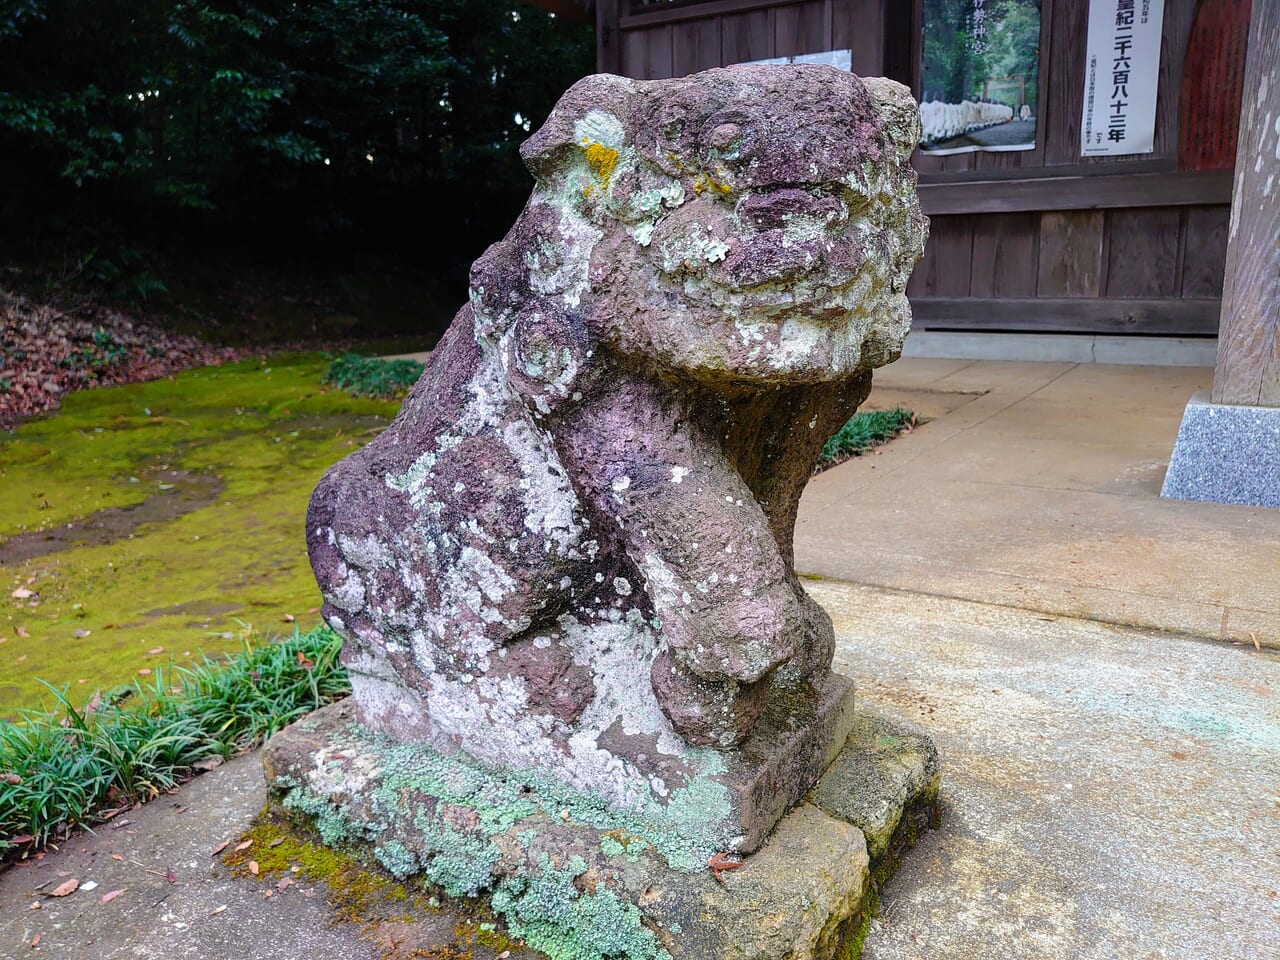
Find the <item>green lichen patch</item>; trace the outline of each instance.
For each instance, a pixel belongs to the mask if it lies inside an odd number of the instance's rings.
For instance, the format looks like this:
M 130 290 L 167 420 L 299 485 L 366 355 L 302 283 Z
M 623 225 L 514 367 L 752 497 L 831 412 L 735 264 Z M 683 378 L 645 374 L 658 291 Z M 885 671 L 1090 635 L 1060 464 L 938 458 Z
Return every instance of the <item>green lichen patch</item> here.
M 328 846 L 299 822 L 267 812 L 222 857 L 234 876 L 289 896 L 293 887 L 317 886 L 323 891 L 337 921 L 358 925 L 362 937 L 382 948 L 386 959 L 431 958 L 438 960 L 486 960 L 504 953 L 513 957 L 530 953 L 522 942 L 508 935 L 503 923 L 479 901 L 443 901 L 418 881 L 397 879 L 375 865 L 365 863 L 348 850 Z
M 490 864 L 499 857 L 496 848 L 482 844 L 539 816 L 592 826 L 618 845 L 616 854 L 633 863 L 651 846 L 671 868 L 690 873 L 703 871 L 711 854 L 728 847 L 729 838 L 723 835 L 730 812 L 726 789 L 711 776 L 723 770 L 721 757 L 709 755 L 700 774 L 672 793 L 665 805 L 655 801 L 632 810 L 614 809 L 602 795 L 579 791 L 550 776 L 530 771 L 491 772 L 460 756 L 449 757 L 418 745 L 392 743 L 352 724 L 347 732 L 354 744 L 354 752 L 377 754 L 381 781 L 372 794 L 377 817 L 384 823 L 410 815 L 427 843 L 422 866 L 428 875 L 452 895 L 475 892 Z M 465 836 L 447 818 L 451 807 L 469 821 Z M 429 809 L 408 798 L 416 796 L 433 798 Z M 523 846 L 529 846 L 523 829 L 517 833 Z
M 301 525 L 310 491 L 328 466 L 371 438 L 394 415 L 395 403 L 357 399 L 320 384 L 325 358 L 301 354 L 189 371 L 167 380 L 85 391 L 68 397 L 59 412 L 0 435 L 0 659 L 0 716 L 44 700 L 38 677 L 87 697 L 96 688 L 115 686 L 172 661 L 187 662 L 200 650 L 222 654 L 237 649 L 246 624 L 269 629 L 288 617 L 305 628 L 318 623 L 319 596 L 307 562 Z M 74 542 L 77 525 L 89 529 L 104 510 L 114 508 L 111 536 L 17 562 L 5 561 L 5 546 L 11 538 L 45 536 L 55 531 Z M 146 500 L 190 494 L 180 486 L 192 478 L 206 480 L 192 509 L 147 524 L 133 511 Z
M 491 902 L 494 909 L 506 918 L 513 932 L 535 949 L 540 950 L 555 960 L 601 960 L 605 958 L 624 958 L 628 960 L 670 960 L 671 954 L 660 945 L 654 933 L 643 924 L 639 908 L 607 890 L 592 894 L 579 891 L 574 881 L 587 871 L 587 863 L 580 857 L 571 858 L 559 868 L 545 855 L 535 876 L 505 878 L 493 892 Z

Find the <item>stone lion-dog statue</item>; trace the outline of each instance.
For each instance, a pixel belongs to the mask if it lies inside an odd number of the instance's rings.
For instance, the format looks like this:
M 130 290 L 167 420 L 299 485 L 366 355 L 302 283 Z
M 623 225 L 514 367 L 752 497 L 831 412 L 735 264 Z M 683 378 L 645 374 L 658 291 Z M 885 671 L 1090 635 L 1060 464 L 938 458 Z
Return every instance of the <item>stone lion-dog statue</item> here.
M 328 471 L 310 500 L 307 539 L 328 622 L 343 636 L 358 717 L 375 731 L 473 756 L 488 765 L 548 769 L 623 806 L 670 790 L 692 751 L 743 749 L 772 696 L 800 705 L 828 682 L 833 651 L 832 623 L 794 574 L 792 541 L 798 501 L 825 442 L 868 395 L 872 369 L 896 359 L 911 321 L 905 288 L 928 234 L 908 160 L 919 139 L 918 107 L 904 86 L 820 66 L 745 66 L 654 82 L 599 75 L 575 83 L 520 152 L 537 185 L 512 229 L 473 264 L 469 296 L 388 430 Z

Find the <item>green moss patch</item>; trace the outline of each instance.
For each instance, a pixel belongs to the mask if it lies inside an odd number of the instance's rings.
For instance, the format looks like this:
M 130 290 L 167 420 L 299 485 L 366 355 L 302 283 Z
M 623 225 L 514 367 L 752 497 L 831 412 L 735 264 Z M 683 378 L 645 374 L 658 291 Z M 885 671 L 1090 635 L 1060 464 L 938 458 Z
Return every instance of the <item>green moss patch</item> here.
M 57 415 L 25 423 L 0 443 L 0 717 L 45 699 L 37 677 L 85 693 L 119 684 L 171 662 L 188 663 L 200 649 L 217 654 L 237 649 L 248 624 L 260 630 L 293 621 L 306 628 L 318 622 L 319 595 L 306 558 L 303 523 L 309 494 L 327 467 L 373 437 L 395 415 L 396 403 L 355 398 L 320 383 L 327 360 L 317 355 L 295 355 L 188 371 L 170 379 L 83 392 L 68 397 Z M 56 532 L 74 542 L 77 525 L 89 531 L 101 511 L 111 508 L 113 529 L 101 540 L 17 561 L 5 557 L 5 545 Z M 145 520 L 148 498 L 189 494 L 182 488 L 190 477 L 205 478 L 202 504 L 159 520 Z M 145 521 L 131 527 L 131 510 Z
M 529 955 L 529 951 L 484 904 L 476 900 L 451 900 L 416 880 L 400 880 L 344 851 L 326 845 L 304 825 L 270 811 L 264 813 L 247 833 L 237 838 L 222 858 L 234 876 L 260 884 L 267 890 L 283 892 L 290 887 L 321 884 L 337 921 L 358 925 L 362 937 L 382 947 L 386 958 L 419 958 L 423 960 L 481 960 L 492 957 Z

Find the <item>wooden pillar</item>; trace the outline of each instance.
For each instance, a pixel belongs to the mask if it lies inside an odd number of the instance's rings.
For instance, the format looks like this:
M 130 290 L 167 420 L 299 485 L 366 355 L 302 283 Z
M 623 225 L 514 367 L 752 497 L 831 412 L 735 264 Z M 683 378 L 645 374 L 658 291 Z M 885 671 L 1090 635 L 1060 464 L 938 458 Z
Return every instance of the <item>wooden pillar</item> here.
M 603 73 L 621 74 L 621 39 L 619 29 L 619 8 L 623 0 L 596 0 L 595 5 L 596 38 L 597 44 L 597 71 Z
M 1280 2 L 1276 0 L 1253 0 L 1237 153 L 1217 357 L 1212 394 L 1213 403 L 1280 407 Z

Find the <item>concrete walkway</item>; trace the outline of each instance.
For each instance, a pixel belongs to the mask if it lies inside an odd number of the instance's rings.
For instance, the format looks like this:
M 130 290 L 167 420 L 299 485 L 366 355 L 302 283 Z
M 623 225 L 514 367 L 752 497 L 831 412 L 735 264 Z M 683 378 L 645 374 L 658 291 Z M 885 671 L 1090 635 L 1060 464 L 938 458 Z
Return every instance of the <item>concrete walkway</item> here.
M 802 572 L 837 579 L 1241 643 L 1280 647 L 1280 510 L 1164 500 L 1159 492 L 1186 402 L 1195 390 L 1208 388 L 1213 372 L 1209 369 L 905 359 L 878 373 L 869 405 L 883 407 L 901 403 L 934 420 L 875 455 L 857 459 L 816 477 L 802 500 L 796 537 L 796 566 Z
M 801 506 L 796 565 L 825 579 L 807 584 L 837 625 L 838 667 L 856 679 L 864 708 L 923 725 L 935 736 L 943 758 L 944 826 L 925 837 L 887 888 L 864 954 L 873 960 L 1146 960 L 1247 960 L 1280 955 L 1280 617 L 1280 511 L 1161 501 L 1158 490 L 1186 398 L 1208 383 L 1208 370 L 909 360 L 880 373 L 872 405 L 907 404 L 933 420 L 883 449 L 816 477 Z M 356 958 L 371 955 L 353 926 L 324 927 L 324 908 L 295 887 L 266 900 L 260 883 L 230 880 L 207 851 L 243 831 L 265 795 L 254 756 L 215 770 L 180 793 L 129 815 L 135 822 L 77 841 L 37 865 L 0 874 L 0 957 L 241 957 Z M 99 881 L 98 889 L 26 909 L 61 872 Z M 130 892 L 102 905 L 100 894 L 125 886 Z M 173 865 L 178 885 L 156 875 Z

